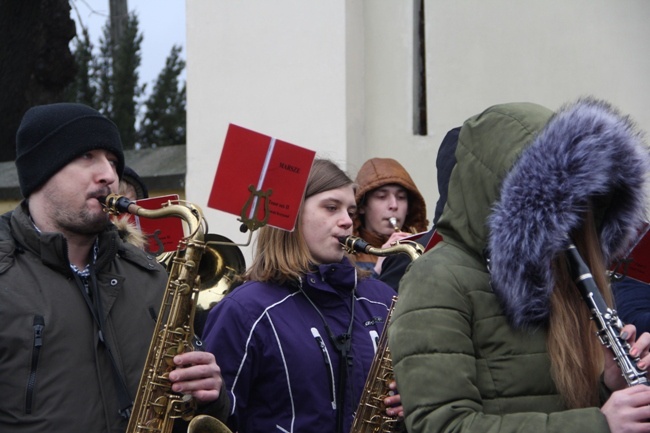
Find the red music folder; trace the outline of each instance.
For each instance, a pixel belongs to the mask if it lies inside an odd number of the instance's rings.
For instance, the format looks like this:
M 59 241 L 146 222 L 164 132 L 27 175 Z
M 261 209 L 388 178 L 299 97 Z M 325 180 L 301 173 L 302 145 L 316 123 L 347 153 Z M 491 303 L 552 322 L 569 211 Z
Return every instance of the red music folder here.
M 426 245 L 424 245 L 424 252 L 426 252 L 433 248 L 438 242 L 442 241 L 442 236 L 433 228 L 433 232 Z M 414 241 L 418 241 L 425 235 L 430 232 L 428 231 L 416 233 L 403 239 L 404 240 Z
M 638 240 L 632 247 L 627 256 L 623 259 L 616 261 L 615 265 L 611 270 L 617 274 L 621 274 L 648 284 L 650 284 L 650 223 L 646 223 L 639 232 L 639 236 Z
M 313 151 L 230 123 L 227 133 L 208 202 L 209 207 L 239 216 L 246 220 L 264 221 L 264 224 L 290 231 L 294 230 L 296 220 L 308 177 L 315 155 Z
M 183 220 L 178 217 L 148 218 L 135 216 L 135 223 L 147 237 L 149 241 L 146 250 L 152 254 L 158 255 L 164 252 L 177 251 L 179 241 L 185 236 L 184 229 Z M 156 210 L 162 208 L 164 204 L 169 202 L 176 203 L 180 197 L 176 194 L 169 195 L 153 197 L 134 201 L 137 205 L 149 210 Z

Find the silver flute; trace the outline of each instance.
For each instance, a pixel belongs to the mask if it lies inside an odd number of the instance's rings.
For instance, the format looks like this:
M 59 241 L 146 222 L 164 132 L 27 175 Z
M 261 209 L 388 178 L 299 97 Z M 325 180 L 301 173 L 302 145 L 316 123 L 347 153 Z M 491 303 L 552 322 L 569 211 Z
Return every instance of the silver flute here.
M 608 307 L 598 288 L 588 267 L 580 255 L 575 245 L 571 244 L 566 251 L 570 272 L 589 307 L 594 321 L 597 327 L 597 335 L 604 346 L 612 350 L 615 359 L 629 387 L 640 384 L 649 385 L 646 375 L 646 371 L 637 368 L 638 357 L 630 356 L 630 346 L 625 339 L 621 338 L 621 330 L 623 325 L 615 310 Z

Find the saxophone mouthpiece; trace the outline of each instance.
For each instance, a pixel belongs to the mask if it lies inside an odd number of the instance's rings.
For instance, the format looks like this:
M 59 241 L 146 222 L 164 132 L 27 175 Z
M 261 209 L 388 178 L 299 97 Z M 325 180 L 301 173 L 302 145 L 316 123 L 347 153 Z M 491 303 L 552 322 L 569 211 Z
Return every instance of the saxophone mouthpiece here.
M 129 206 L 136 203 L 130 201 L 126 196 L 122 196 L 117 194 L 110 194 L 105 197 L 99 197 L 97 198 L 104 207 L 105 212 L 107 212 L 113 215 L 118 215 L 121 213 L 129 213 Z
M 397 225 L 397 221 L 396 217 L 390 217 L 389 220 L 390 223 L 393 227 L 396 232 L 399 232 L 400 230 L 399 226 Z
M 348 253 L 353 254 L 356 252 L 366 253 L 368 248 L 371 246 L 364 240 L 358 237 L 352 236 L 343 236 L 338 238 L 339 241 L 343 247 Z

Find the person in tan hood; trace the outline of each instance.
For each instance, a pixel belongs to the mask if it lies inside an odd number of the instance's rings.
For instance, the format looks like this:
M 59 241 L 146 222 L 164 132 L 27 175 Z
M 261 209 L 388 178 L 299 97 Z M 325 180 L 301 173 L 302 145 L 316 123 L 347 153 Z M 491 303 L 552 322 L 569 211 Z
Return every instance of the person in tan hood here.
M 374 247 L 379 248 L 385 248 L 397 241 L 415 233 L 426 231 L 429 224 L 426 213 L 426 203 L 411 177 L 403 166 L 396 160 L 389 158 L 373 158 L 368 160 L 363 164 L 356 177 L 357 190 L 355 195 L 358 211 L 354 218 L 353 234 L 363 239 Z M 381 272 L 381 263 L 383 258 L 368 254 L 358 253 L 354 255 L 356 263 L 360 268 L 372 271 L 374 276 L 378 276 Z

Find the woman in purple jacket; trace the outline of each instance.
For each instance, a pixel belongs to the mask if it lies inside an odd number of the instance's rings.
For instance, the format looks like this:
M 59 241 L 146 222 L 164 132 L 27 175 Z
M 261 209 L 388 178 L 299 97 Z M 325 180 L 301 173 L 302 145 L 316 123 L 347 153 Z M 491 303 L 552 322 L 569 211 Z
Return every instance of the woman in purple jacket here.
M 346 257 L 338 238 L 352 233 L 352 217 L 356 209 L 353 182 L 337 165 L 327 160 L 317 159 L 311 170 L 295 231 L 290 232 L 267 226 L 260 229 L 254 262 L 243 278 L 247 281 L 224 298 L 209 314 L 204 333 L 205 348 L 215 354 L 231 394 L 233 412 L 229 421 L 230 428 L 240 433 L 299 432 L 349 432 L 394 292 L 392 288 L 375 279 L 361 277 Z M 399 394 L 388 398 L 388 415 L 401 413 Z

